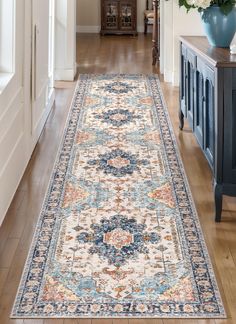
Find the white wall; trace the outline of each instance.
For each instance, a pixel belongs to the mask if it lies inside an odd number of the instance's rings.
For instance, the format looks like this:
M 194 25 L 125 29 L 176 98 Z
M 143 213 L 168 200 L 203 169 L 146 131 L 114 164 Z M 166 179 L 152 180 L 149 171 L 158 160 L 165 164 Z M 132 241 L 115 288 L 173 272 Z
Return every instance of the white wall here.
M 12 51 L 9 55 L 14 58 L 14 69 L 6 85 L 0 70 L 0 179 L 0 226 L 3 220 L 21 179 L 42 129 L 53 102 L 53 90 L 46 87 L 44 91 L 37 87 L 37 78 L 41 79 L 43 70 L 48 85 L 49 77 L 48 73 L 53 74 L 47 68 L 42 69 L 41 66 L 48 67 L 49 62 L 47 37 L 42 36 L 44 35 L 48 36 L 49 30 L 49 26 L 48 22 L 41 26 L 44 19 L 44 12 L 48 17 L 48 4 L 46 0 L 44 2 L 37 0 L 36 4 L 41 6 L 35 10 L 31 9 L 34 3 L 32 0 L 17 0 L 15 3 L 15 14 L 16 18 L 14 26 L 15 36 Z M 76 0 L 56 0 L 57 5 L 61 2 L 66 8 L 58 9 L 61 15 L 57 21 L 62 23 L 64 39 L 61 34 L 57 37 L 57 41 L 61 42 L 61 47 L 55 54 L 55 60 L 61 64 L 62 72 L 67 72 L 71 68 L 75 74 L 76 23 L 75 14 Z M 39 131 L 35 132 L 33 122 L 36 109 L 43 112 L 39 119 L 42 126 Z M 47 10 L 40 13 L 43 8 L 47 8 Z M 44 46 L 44 55 L 40 55 L 43 50 Z M 39 35 L 34 35 L 39 30 Z M 38 46 L 34 46 L 35 41 Z M 40 60 L 35 59 L 40 56 Z
M 100 0 L 77 0 L 77 32 L 82 32 L 99 33 L 101 28 L 101 15 Z M 146 0 L 137 0 L 137 26 L 138 32 L 143 32 L 144 30 L 144 17 L 143 13 L 145 9 L 146 4 Z
M 101 23 L 100 12 L 101 14 L 100 5 L 100 0 L 77 0 L 77 14 L 76 18 L 77 24 L 77 31 L 80 32 L 85 32 L 98 33 L 100 30 Z
M 179 85 L 179 35 L 204 35 L 203 30 L 201 25 L 200 16 L 197 10 L 192 10 L 188 14 L 184 8 L 179 8 L 178 0 L 169 1 L 164 1 L 161 10 L 161 14 L 162 20 L 161 24 L 162 28 L 162 39 L 161 46 L 162 50 L 161 55 L 161 67 L 164 78 L 166 82 L 171 82 L 175 85 Z

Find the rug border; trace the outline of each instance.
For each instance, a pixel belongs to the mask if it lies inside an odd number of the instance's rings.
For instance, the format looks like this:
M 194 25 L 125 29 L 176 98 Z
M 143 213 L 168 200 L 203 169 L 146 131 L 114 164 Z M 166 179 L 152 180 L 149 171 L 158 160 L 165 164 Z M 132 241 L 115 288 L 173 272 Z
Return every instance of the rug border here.
M 28 254 L 22 271 L 21 276 L 15 298 L 11 308 L 10 319 L 159 319 L 225 319 L 230 318 L 227 313 L 221 296 L 221 292 L 218 286 L 214 269 L 207 247 L 197 211 L 187 176 L 180 153 L 167 106 L 159 78 L 158 74 L 128 73 L 113 73 L 109 74 L 98 73 L 94 74 L 79 74 L 78 79 L 76 82 L 65 123 L 62 131 L 63 133 L 59 143 L 52 169 L 39 214 L 34 230 L 31 242 L 29 246 Z M 24 286 L 30 267 L 30 263 L 40 230 L 45 208 L 50 189 L 55 171 L 55 167 L 59 160 L 60 152 L 63 146 L 66 135 L 66 130 L 69 125 L 70 118 L 73 110 L 72 108 L 77 98 L 78 87 L 81 82 L 91 79 L 91 77 L 104 76 L 107 75 L 111 77 L 118 76 L 124 77 L 127 76 L 143 77 L 147 78 L 149 85 L 152 90 L 155 109 L 157 109 L 157 98 L 155 97 L 153 92 L 152 81 L 156 83 L 161 102 L 164 108 L 164 112 L 166 117 L 178 161 L 189 198 L 196 226 L 201 240 L 202 248 L 209 272 L 210 276 L 221 314 L 217 315 L 212 314 L 199 316 L 199 314 L 195 316 L 179 315 L 180 316 L 160 314 L 151 316 L 89 316 L 48 316 L 19 316 L 13 314 L 19 304 L 18 300 L 22 295 L 21 291 Z

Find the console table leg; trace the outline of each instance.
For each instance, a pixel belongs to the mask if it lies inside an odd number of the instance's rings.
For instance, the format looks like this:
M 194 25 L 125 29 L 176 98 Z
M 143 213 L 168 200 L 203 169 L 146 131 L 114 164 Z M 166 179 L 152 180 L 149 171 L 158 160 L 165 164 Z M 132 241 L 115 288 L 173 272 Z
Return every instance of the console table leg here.
M 215 201 L 215 220 L 216 222 L 220 222 L 221 221 L 222 205 L 222 185 L 215 183 L 214 189 Z
M 182 130 L 183 130 L 184 124 L 184 115 L 181 109 L 179 111 L 179 129 Z

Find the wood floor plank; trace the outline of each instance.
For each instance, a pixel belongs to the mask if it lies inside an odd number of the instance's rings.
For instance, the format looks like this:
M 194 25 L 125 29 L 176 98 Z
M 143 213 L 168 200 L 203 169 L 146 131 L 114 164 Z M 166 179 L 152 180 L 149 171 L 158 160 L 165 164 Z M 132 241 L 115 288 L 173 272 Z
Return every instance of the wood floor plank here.
M 163 324 L 163 323 L 162 319 L 129 319 L 129 324 Z
M 179 320 L 178 324 L 199 324 L 199 320 L 197 319 L 183 319 Z M 211 323 L 208 324 L 215 324 L 211 322 Z
M 113 320 L 111 319 L 92 319 L 92 324 L 112 324 Z
M 14 202 L 11 206 L 9 211 L 7 212 L 10 213 L 12 215 L 14 224 L 11 228 L 8 238 L 20 238 L 24 227 L 24 218 L 22 214 L 19 218 L 19 213 L 20 207 L 24 199 L 25 193 L 26 193 L 25 190 L 21 189 L 22 190 L 18 190 L 18 192 L 17 196 L 19 196 L 18 201 Z
M 199 324 L 198 321 L 200 320 L 196 319 L 163 319 L 163 324 Z M 209 324 L 213 324 L 215 323 L 211 323 Z
M 0 254 L 0 267 L 3 268 L 9 268 L 11 264 L 15 253 L 18 245 L 19 243 L 19 238 L 8 238 L 6 242 L 4 251 Z M 6 254 L 5 250 L 6 248 L 7 252 Z
M 25 319 L 23 323 L 26 324 L 44 324 L 44 320 L 40 319 Z
M 5 284 L 7 277 L 8 276 L 9 268 L 3 268 L 1 269 L 0 267 L 0 296 L 1 296 L 3 288 Z M 0 303 L 1 305 L 1 301 L 0 299 Z
M 18 215 L 17 213 L 20 206 L 22 202 L 25 192 L 22 188 L 18 188 L 11 204 L 8 211 L 4 221 L 2 225 L 0 227 L 0 255 L 5 247 L 6 241 L 9 237 L 13 237 L 10 232 L 14 231 L 17 227 L 16 226 L 16 220 L 18 219 Z
M 217 319 L 215 320 L 215 324 L 235 324 L 235 321 L 231 318 L 227 318 L 229 319 Z
M 13 301 L 14 301 L 14 297 L 12 293 L 6 293 L 5 295 L 4 293 L 4 298 L 0 298 L 0 323 L 3 324 L 8 324 L 8 323 L 10 319 L 10 315 L 12 307 Z
M 92 324 L 92 320 L 90 319 L 79 319 L 79 324 Z
M 197 323 L 200 324 L 215 324 L 215 320 L 213 319 L 199 319 Z
M 64 319 L 45 319 L 43 323 L 44 324 L 64 324 Z
M 230 308 L 231 315 L 236 317 L 236 293 L 235 288 L 236 290 L 236 284 L 233 279 L 236 275 L 236 269 L 235 264 L 230 251 L 229 247 L 227 243 L 227 234 L 223 232 L 218 232 L 217 239 L 214 243 L 214 250 L 218 252 L 214 254 L 214 258 L 217 265 L 217 269 L 220 273 L 224 273 L 224 276 L 221 276 L 221 285 L 225 296 L 227 290 L 227 295 L 226 297 L 227 303 Z
M 64 324 L 79 324 L 79 320 L 77 319 L 65 319 L 63 323 Z M 90 322 L 89 324 L 91 324 Z
M 129 320 L 127 319 L 113 319 L 113 323 L 111 324 L 129 324 Z

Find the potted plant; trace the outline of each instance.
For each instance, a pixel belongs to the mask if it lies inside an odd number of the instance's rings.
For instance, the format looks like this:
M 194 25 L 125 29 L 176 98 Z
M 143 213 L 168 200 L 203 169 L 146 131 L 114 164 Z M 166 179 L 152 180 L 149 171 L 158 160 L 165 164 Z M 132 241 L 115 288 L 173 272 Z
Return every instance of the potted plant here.
M 229 47 L 230 44 L 234 36 L 236 29 L 236 7 L 235 9 L 236 0 L 179 0 L 179 6 L 187 8 L 187 12 L 192 9 L 196 9 L 200 12 L 202 24 L 207 37 L 209 42 L 212 46 L 223 47 Z

